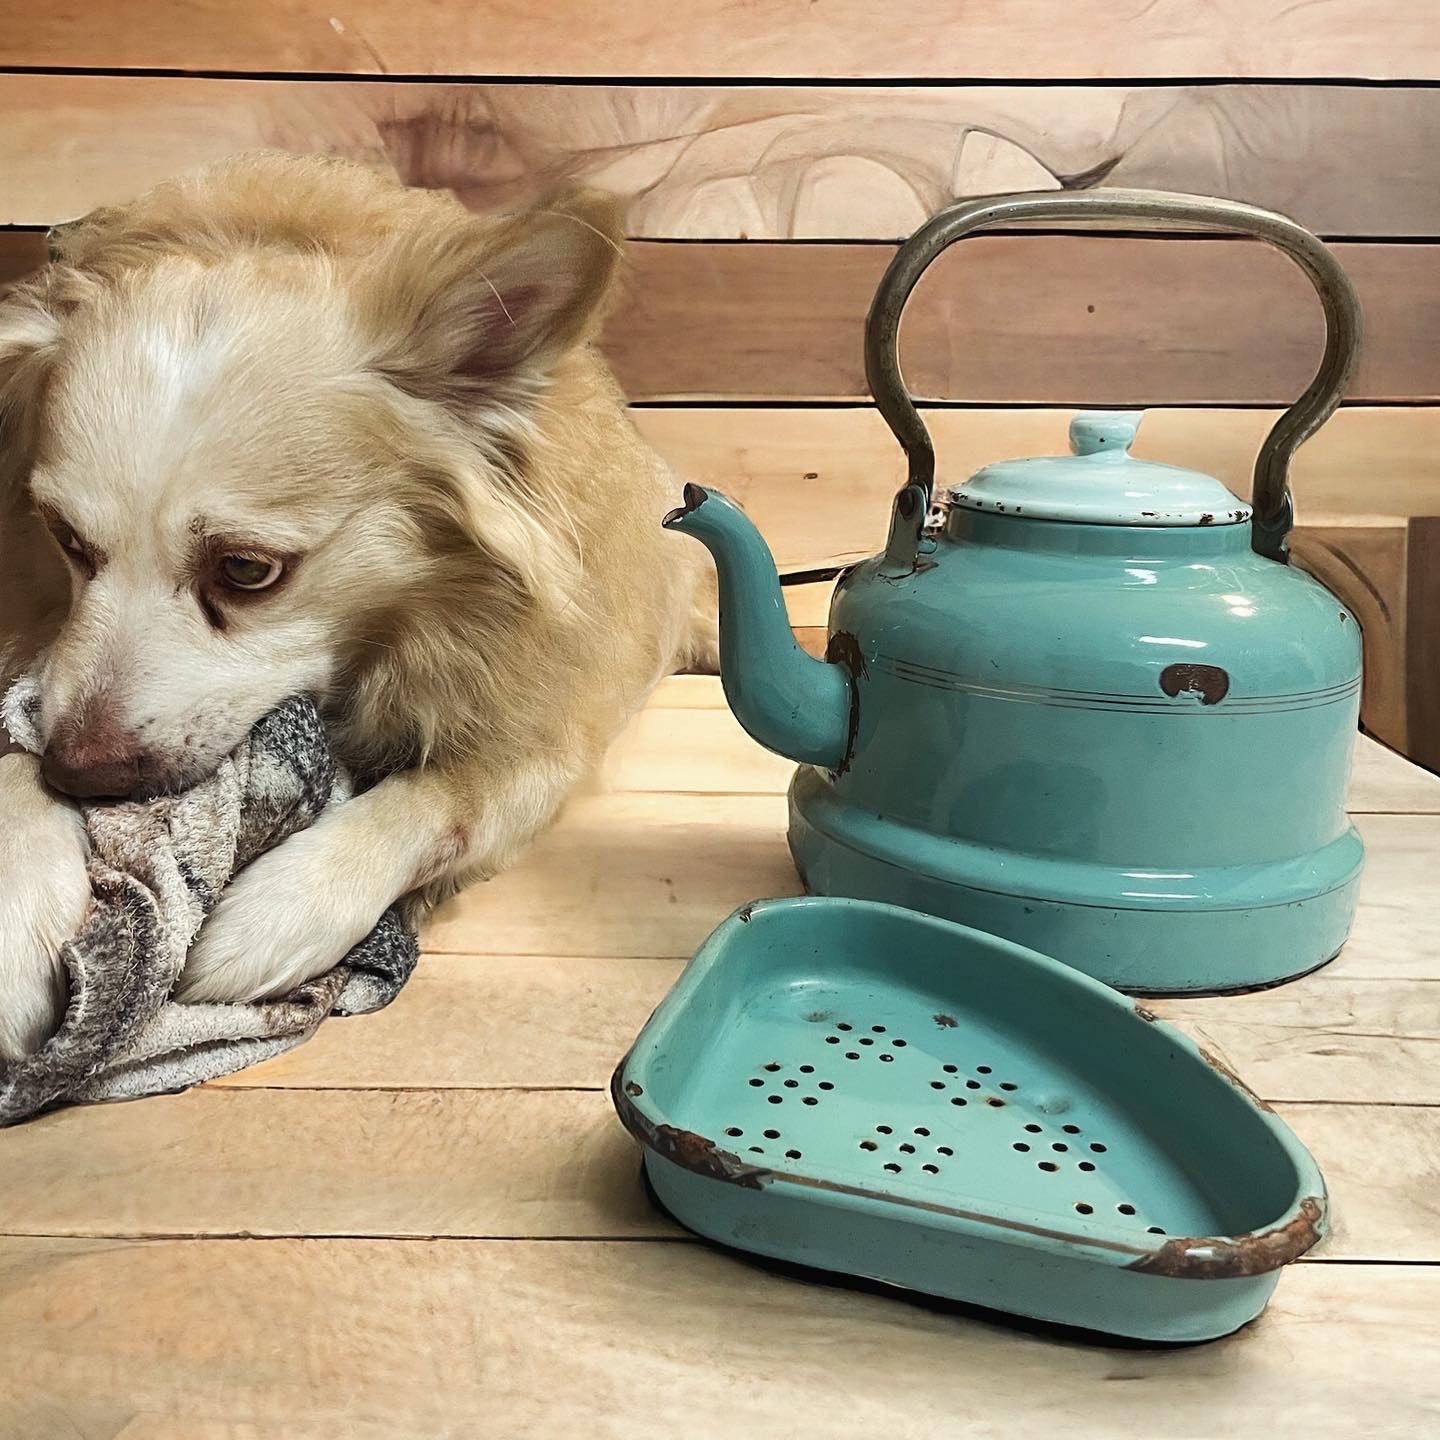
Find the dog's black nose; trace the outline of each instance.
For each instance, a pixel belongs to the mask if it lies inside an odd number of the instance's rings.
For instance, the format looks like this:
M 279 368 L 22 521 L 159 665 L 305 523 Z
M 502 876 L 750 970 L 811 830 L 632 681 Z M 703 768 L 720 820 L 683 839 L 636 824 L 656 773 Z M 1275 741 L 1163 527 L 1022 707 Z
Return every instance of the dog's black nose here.
M 70 796 L 84 799 L 129 797 L 141 787 L 144 755 L 132 736 L 108 735 L 101 737 L 88 737 L 68 743 L 52 743 L 44 752 L 41 762 L 42 777 L 52 788 Z

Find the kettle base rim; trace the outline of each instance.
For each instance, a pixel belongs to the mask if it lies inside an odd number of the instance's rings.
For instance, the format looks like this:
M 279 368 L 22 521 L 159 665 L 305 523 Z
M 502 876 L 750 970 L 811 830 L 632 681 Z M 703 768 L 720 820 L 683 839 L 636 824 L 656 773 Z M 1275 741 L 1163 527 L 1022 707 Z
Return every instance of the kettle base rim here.
M 1352 824 L 1335 842 L 1285 868 L 1308 877 L 1308 884 L 1261 903 L 1221 906 L 1193 903 L 1153 909 L 1111 904 L 1100 894 L 1048 895 L 1043 885 L 999 888 L 967 866 L 967 850 L 994 858 L 986 848 L 926 834 L 836 804 L 819 772 L 801 768 L 790 788 L 788 838 L 791 855 L 807 892 L 881 901 L 933 914 L 1003 937 L 1048 955 L 1119 990 L 1140 995 L 1197 997 L 1268 989 L 1312 973 L 1330 962 L 1343 948 L 1353 921 L 1363 860 L 1363 843 Z M 943 844 L 947 862 L 944 876 L 900 859 L 907 842 Z M 1260 886 L 1269 867 L 1252 867 Z

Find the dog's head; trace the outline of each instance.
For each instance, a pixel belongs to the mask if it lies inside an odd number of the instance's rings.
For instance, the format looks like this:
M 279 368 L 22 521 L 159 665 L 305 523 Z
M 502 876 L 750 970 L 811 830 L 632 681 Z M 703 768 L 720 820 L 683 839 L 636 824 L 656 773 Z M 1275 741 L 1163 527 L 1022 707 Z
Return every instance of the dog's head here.
M 525 493 L 524 457 L 547 384 L 566 353 L 592 330 L 617 264 L 618 210 L 608 201 L 580 194 L 500 220 L 471 217 L 454 205 L 342 167 L 268 159 L 160 193 L 78 228 L 58 262 L 0 307 L 0 426 L 23 461 L 10 466 L 13 502 L 37 516 L 69 578 L 68 609 L 36 660 L 48 778 L 75 796 L 138 794 L 181 788 L 210 771 L 264 713 L 289 694 L 358 686 L 404 642 L 405 616 L 422 606 L 482 605 L 481 628 L 522 606 L 558 601 L 566 579 L 547 529 L 545 500 Z M 426 735 L 387 740 L 426 746 Z

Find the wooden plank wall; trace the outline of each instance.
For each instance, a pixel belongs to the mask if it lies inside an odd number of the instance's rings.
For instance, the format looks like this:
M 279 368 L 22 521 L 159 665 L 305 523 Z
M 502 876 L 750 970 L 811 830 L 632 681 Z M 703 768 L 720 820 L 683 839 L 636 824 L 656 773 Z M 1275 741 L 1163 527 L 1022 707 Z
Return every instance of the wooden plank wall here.
M 1296 478 L 1302 525 L 1296 553 L 1362 616 L 1370 671 L 1364 718 L 1375 735 L 1432 767 L 1440 767 L 1440 444 L 1440 62 L 1440 26 L 1413 0 L 1333 0 L 1321 8 L 1274 0 L 1183 0 L 1119 10 L 1101 0 L 921 0 L 900 12 L 875 0 L 771 0 L 755 7 L 696 0 L 679 10 L 612 0 L 557 0 L 526 7 L 486 0 L 356 1 L 341 14 L 317 0 L 151 0 L 144 6 L 99 0 L 87 6 L 12 6 L 0 30 L 0 282 L 39 263 L 42 228 L 127 196 L 177 170 L 258 145 L 350 155 L 482 207 L 510 204 L 567 178 L 629 195 L 634 262 L 628 298 L 604 340 L 646 430 L 686 473 L 734 491 L 755 513 L 786 563 L 799 569 L 865 553 L 876 544 L 899 457 L 865 398 L 860 347 L 863 310 L 896 241 L 955 196 L 1015 189 L 1153 186 L 1228 195 L 1285 210 L 1332 240 L 1363 297 L 1369 342 L 1346 409 L 1301 455 Z M 1241 491 L 1263 428 L 1305 382 L 1320 340 L 1318 310 L 1298 272 L 1264 248 L 1225 238 L 1069 231 L 988 235 L 947 254 L 918 290 L 904 332 L 906 374 L 932 408 L 944 479 L 961 479 L 981 462 L 1058 447 L 1075 406 L 1151 405 L 1142 451 L 1216 472 Z M 801 628 L 823 624 L 823 594 L 791 595 Z

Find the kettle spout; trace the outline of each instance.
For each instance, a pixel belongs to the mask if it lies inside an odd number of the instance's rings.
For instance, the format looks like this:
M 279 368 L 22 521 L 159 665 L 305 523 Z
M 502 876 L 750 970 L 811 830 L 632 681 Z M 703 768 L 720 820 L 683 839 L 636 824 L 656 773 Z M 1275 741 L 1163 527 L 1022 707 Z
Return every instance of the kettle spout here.
M 843 666 L 811 658 L 795 643 L 772 554 L 756 527 L 730 499 L 718 492 L 687 483 L 683 506 L 667 515 L 663 526 L 695 537 L 711 551 L 719 577 L 721 675 L 727 701 L 743 728 L 760 744 L 798 762 L 836 769 L 844 765 L 850 746 L 854 682 Z

